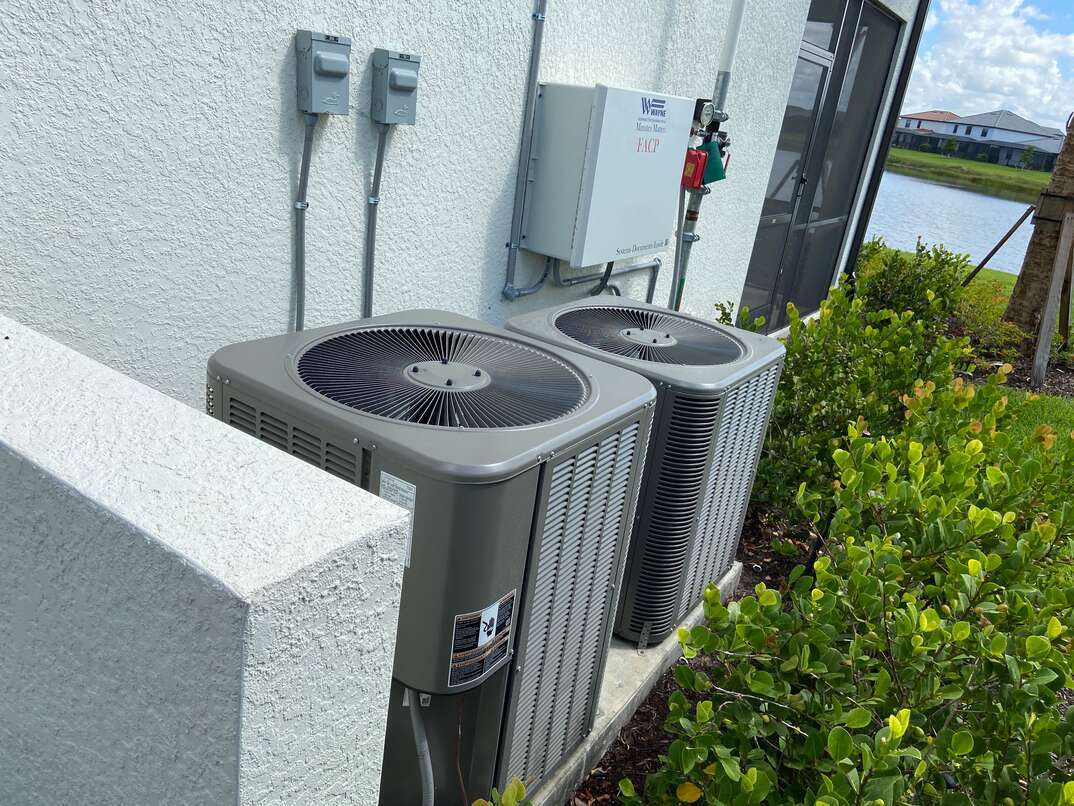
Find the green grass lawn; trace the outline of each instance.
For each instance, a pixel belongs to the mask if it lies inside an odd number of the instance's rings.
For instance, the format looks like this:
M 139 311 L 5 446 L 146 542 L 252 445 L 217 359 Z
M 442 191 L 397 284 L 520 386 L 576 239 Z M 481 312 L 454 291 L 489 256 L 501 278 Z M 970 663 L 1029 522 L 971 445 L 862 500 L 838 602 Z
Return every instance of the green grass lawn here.
M 1009 295 L 1013 291 L 1018 275 L 1003 271 L 985 268 L 981 270 L 971 283 L 982 281 L 993 281 L 998 283 L 1004 287 Z
M 1009 433 L 1013 442 L 1030 436 L 1043 424 L 1051 425 L 1061 437 L 1074 431 L 1074 398 L 1046 395 L 1035 396 L 1035 399 L 1026 399 L 1032 396 L 1025 392 L 1011 389 L 1010 394 L 1013 403 L 1022 402 L 1017 418 L 1010 427 Z
M 886 165 L 889 170 L 960 187 L 987 192 L 1033 202 L 1049 181 L 1052 174 L 1042 171 L 1026 170 L 988 163 L 893 147 L 890 151 Z
M 1010 437 L 1015 441 L 1031 436 L 1039 426 L 1046 424 L 1051 425 L 1061 436 L 1074 431 L 1074 398 L 1042 394 L 1034 396 L 1022 390 L 1012 389 L 1010 395 L 1012 402 L 1023 404 L 1019 411 L 1018 418 L 1010 427 Z M 1013 289 L 1018 276 L 1005 272 L 986 268 L 982 270 L 972 282 L 986 281 L 995 281 L 1004 287 L 1009 294 Z

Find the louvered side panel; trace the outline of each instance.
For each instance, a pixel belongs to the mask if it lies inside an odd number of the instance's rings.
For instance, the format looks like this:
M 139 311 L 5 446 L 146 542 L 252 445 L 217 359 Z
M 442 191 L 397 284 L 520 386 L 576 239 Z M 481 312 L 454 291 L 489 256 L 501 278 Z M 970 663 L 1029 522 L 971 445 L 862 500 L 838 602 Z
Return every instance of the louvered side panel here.
M 270 444 L 352 483 L 359 483 L 359 466 L 357 454 L 331 443 L 326 443 L 311 431 L 299 427 L 280 416 L 232 395 L 227 401 L 226 420 L 229 424 Z
M 693 569 L 688 588 L 684 593 L 681 612 L 685 613 L 701 600 L 705 586 L 719 579 L 731 567 L 737 547 L 767 426 L 781 367 L 776 365 L 728 392 L 714 447 L 712 488 L 705 504 L 707 519 L 702 523 L 691 561 Z
M 718 456 L 720 441 L 719 434 L 713 442 L 715 456 L 709 465 L 706 484 L 698 517 L 694 541 L 695 547 L 693 554 L 685 570 L 686 575 L 675 623 L 681 622 L 682 618 L 695 605 L 694 591 L 700 583 L 703 590 L 704 582 L 698 582 L 705 576 L 702 564 L 697 561 L 698 544 L 703 543 L 713 520 L 713 502 L 715 498 L 715 490 L 720 477 Z M 726 421 L 726 406 L 724 406 L 724 418 Z
M 652 493 L 647 493 L 631 548 L 627 584 L 631 590 L 626 602 L 627 611 L 620 616 L 620 629 L 637 638 L 648 637 L 658 641 L 676 626 L 684 578 L 704 494 L 714 431 L 721 404 L 718 398 L 675 394 L 670 399 L 666 432 L 649 464 L 649 472 L 655 479 Z
M 518 650 L 522 665 L 509 719 L 500 778 L 507 780 L 516 776 L 533 787 L 578 745 L 589 730 L 598 690 L 598 676 L 610 631 L 620 542 L 624 537 L 624 520 L 632 505 L 632 471 L 639 449 L 640 424 L 634 424 L 553 467 L 543 522 L 538 525 L 532 594 Z

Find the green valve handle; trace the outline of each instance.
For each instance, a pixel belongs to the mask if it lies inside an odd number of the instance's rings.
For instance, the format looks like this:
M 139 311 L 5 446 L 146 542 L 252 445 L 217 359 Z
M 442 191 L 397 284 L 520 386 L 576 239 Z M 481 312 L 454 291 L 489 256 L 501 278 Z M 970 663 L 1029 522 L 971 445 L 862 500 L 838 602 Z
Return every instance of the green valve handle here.
M 701 183 L 707 185 L 714 182 L 724 180 L 726 176 L 722 155 L 716 142 L 709 142 L 698 145 L 698 149 L 705 151 L 708 155 L 708 159 Z

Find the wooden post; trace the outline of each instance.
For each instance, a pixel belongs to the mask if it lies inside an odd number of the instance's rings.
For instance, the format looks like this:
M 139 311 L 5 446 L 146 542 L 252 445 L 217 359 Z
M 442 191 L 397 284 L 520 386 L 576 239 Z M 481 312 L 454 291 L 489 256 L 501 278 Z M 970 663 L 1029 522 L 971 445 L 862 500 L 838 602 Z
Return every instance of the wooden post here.
M 1060 299 L 1059 330 L 1061 339 L 1060 350 L 1065 351 L 1070 349 L 1071 301 L 1072 280 L 1074 280 L 1074 250 L 1072 250 L 1067 266 Z
M 1031 384 L 1034 388 L 1040 388 L 1043 384 L 1047 370 L 1057 317 L 1062 286 L 1074 243 L 1074 211 L 1067 209 L 1060 231 L 1058 248 L 1055 257 L 1049 291 L 1041 317 L 1032 371 Z

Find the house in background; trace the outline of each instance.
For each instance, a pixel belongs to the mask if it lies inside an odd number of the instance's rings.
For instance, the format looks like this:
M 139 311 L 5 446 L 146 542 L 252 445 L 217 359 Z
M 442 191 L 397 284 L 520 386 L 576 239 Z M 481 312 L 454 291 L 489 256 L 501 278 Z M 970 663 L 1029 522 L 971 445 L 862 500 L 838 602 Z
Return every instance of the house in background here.
M 960 119 L 957 113 L 944 110 L 931 110 L 929 111 L 900 116 L 898 122 L 898 129 L 908 128 L 931 131 L 939 124 Z
M 953 156 L 1017 167 L 1026 167 L 1048 171 L 1053 169 L 1065 135 L 1061 130 L 1040 125 L 1007 110 L 999 110 L 962 117 L 943 109 L 902 115 L 893 136 L 893 146 L 944 153 L 948 140 L 954 143 Z

